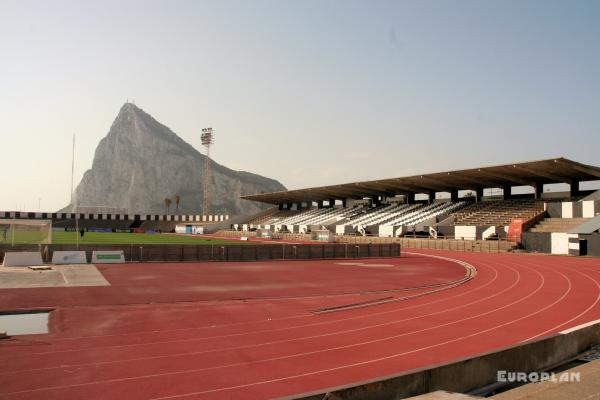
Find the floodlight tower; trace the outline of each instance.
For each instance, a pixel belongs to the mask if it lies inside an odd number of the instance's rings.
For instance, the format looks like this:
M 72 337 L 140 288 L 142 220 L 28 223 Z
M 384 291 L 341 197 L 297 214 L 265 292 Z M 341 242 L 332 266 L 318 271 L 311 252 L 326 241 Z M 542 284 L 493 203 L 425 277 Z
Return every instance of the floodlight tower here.
M 209 127 L 210 128 L 203 128 L 202 130 L 201 141 L 202 145 L 206 147 L 206 156 L 204 162 L 203 190 L 202 214 L 208 216 L 209 214 L 209 201 L 208 194 L 209 190 L 210 174 L 210 147 L 213 143 L 214 135 L 213 129 Z

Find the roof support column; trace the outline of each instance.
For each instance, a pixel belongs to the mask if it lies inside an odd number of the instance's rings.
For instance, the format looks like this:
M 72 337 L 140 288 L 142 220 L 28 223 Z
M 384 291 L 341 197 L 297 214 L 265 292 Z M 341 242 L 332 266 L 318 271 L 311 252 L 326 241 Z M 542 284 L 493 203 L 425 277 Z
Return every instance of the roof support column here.
M 407 203 L 410 204 L 414 204 L 416 200 L 416 193 L 409 193 L 407 196 Z
M 542 197 L 544 186 L 544 184 L 539 182 L 536 182 L 534 186 L 535 192 L 535 198 L 537 199 L 541 199 Z
M 476 201 L 478 202 L 483 200 L 484 190 L 484 188 L 477 188 L 476 191 Z
M 511 199 L 512 197 L 512 186 L 510 185 L 503 185 L 502 190 L 503 188 L 503 198 L 504 200 Z
M 335 199 L 329 199 L 329 206 L 330 208 L 335 206 Z
M 436 198 L 436 191 L 432 190 L 431 189 L 428 193 L 428 202 L 429 204 L 433 203 Z
M 278 206 L 278 208 L 281 212 L 284 208 L 284 203 L 280 203 Z
M 579 189 L 579 181 L 574 180 L 570 182 L 570 193 L 571 197 L 573 197 L 581 195 L 581 191 Z
M 317 200 L 317 208 L 321 209 L 322 208 L 324 207 L 324 203 L 323 200 L 319 200 L 318 202 Z
M 451 202 L 457 202 L 458 200 L 458 189 L 455 189 L 450 191 L 450 196 Z

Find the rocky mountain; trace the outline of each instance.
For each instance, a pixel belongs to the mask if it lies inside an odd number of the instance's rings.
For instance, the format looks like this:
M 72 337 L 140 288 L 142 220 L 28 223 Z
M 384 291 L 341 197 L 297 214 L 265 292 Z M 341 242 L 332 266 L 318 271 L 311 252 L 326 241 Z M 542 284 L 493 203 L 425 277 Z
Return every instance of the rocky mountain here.
M 92 168 L 86 171 L 75 192 L 76 203 L 82 207 L 114 207 L 126 210 L 130 213 L 149 214 L 165 214 L 165 198 L 172 198 L 171 214 L 175 212 L 175 196 L 180 196 L 179 212 L 183 214 L 197 214 L 201 212 L 205 156 L 179 137 L 167 127 L 133 104 L 127 102 L 122 107 L 107 136 L 101 140 L 96 150 Z M 211 160 L 210 214 L 253 214 L 264 208 L 261 204 L 240 199 L 240 195 L 285 190 L 284 186 L 278 181 L 248 172 L 232 170 Z M 71 203 L 64 210 L 70 210 L 74 207 Z

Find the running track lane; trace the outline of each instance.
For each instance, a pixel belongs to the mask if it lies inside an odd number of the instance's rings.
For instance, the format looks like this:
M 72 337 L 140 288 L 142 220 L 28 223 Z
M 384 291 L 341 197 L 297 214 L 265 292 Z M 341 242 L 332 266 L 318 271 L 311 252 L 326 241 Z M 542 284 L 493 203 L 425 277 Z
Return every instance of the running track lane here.
M 0 373 L 0 397 L 10 399 L 74 399 L 78 398 L 131 399 L 257 399 L 277 397 L 318 390 L 398 373 L 479 353 L 545 335 L 600 318 L 600 261 L 591 259 L 503 254 L 418 251 L 463 260 L 478 268 L 477 277 L 465 284 L 449 290 L 406 301 L 329 314 L 315 315 L 300 314 L 264 319 L 171 331 L 92 338 L 82 337 L 0 353 L 11 368 Z

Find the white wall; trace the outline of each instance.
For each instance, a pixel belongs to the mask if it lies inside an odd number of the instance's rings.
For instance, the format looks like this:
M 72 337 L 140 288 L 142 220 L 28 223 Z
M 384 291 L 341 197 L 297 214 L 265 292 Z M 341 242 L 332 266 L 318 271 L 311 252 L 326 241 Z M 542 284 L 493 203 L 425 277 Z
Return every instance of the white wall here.
M 575 238 L 579 236 L 577 234 L 557 233 L 551 233 L 551 254 L 569 254 L 569 238 L 573 236 Z
M 563 202 L 562 205 L 562 218 L 573 218 L 573 206 L 572 202 Z
M 379 237 L 392 237 L 393 235 L 393 226 L 381 225 L 383 226 L 379 226 Z
M 476 227 L 474 226 L 455 226 L 455 239 L 475 240 L 476 238 Z
M 585 218 L 593 218 L 595 215 L 594 205 L 594 201 L 583 201 L 582 204 L 582 216 Z

